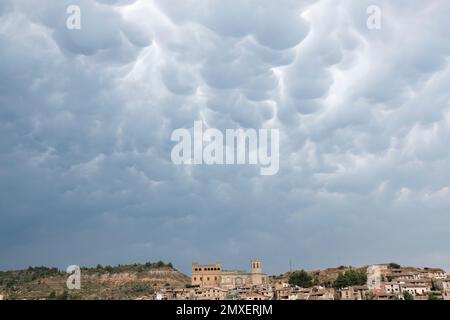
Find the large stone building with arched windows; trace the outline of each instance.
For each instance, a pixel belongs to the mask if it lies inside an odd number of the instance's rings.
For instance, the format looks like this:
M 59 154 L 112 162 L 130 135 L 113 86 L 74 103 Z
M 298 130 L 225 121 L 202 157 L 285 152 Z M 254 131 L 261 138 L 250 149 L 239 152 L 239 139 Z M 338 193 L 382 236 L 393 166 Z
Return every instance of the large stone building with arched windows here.
M 246 286 L 269 284 L 268 276 L 262 272 L 262 263 L 258 260 L 252 260 L 250 266 L 250 272 L 241 271 L 239 270 L 223 270 L 220 262 L 210 265 L 202 265 L 195 263 L 192 264 L 192 276 L 191 281 L 192 285 L 204 287 L 218 287 L 230 289 Z

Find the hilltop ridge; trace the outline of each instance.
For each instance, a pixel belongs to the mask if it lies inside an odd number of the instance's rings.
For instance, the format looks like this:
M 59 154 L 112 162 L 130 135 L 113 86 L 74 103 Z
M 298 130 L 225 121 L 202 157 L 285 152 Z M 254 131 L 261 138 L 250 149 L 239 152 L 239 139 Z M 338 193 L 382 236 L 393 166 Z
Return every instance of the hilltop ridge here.
M 81 290 L 66 290 L 66 282 L 69 275 L 65 272 L 55 268 L 43 267 L 30 267 L 24 270 L 4 271 L 0 272 L 0 292 L 6 299 L 134 299 L 150 295 L 163 288 L 183 287 L 190 283 L 190 278 L 173 267 L 171 263 L 165 263 L 161 261 L 155 263 L 149 262 L 142 264 L 130 264 L 113 266 L 81 267 Z

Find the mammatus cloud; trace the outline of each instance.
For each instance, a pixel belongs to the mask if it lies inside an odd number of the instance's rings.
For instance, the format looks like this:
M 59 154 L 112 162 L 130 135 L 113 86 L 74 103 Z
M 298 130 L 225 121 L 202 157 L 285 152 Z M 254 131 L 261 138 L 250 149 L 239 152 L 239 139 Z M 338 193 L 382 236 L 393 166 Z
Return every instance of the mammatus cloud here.
M 286 270 L 290 258 L 296 267 L 311 268 L 344 264 L 360 264 L 394 260 L 404 264 L 443 266 L 450 270 L 449 233 L 450 152 L 447 144 L 450 127 L 449 100 L 450 4 L 445 1 L 281 1 L 119 1 L 50 1 L 37 5 L 31 0 L 2 1 L 0 8 L 0 223 L 0 267 L 5 269 L 40 264 L 55 265 L 113 263 L 163 259 L 189 271 L 190 262 L 222 260 L 225 265 L 245 267 L 249 257 L 261 257 L 268 272 L 278 273 Z M 261 177 L 256 166 L 175 166 L 170 159 L 172 130 L 191 127 L 200 119 L 209 129 L 272 128 L 280 129 L 280 170 L 276 176 Z M 366 9 L 373 3 L 382 9 L 382 29 L 368 30 Z M 67 6 L 79 5 L 81 12 L 81 30 L 66 29 Z

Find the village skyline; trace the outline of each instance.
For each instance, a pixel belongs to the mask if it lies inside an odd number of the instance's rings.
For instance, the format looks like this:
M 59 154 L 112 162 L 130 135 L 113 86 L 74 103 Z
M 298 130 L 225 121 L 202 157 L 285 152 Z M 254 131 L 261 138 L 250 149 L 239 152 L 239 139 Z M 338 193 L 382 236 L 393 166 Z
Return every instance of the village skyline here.
M 19 299 L 110 299 L 155 300 L 450 300 L 450 277 L 444 269 L 435 267 L 420 268 L 400 265 L 395 262 L 362 266 L 342 266 L 313 270 L 294 269 L 277 275 L 269 275 L 264 272 L 262 260 L 252 259 L 249 263 L 249 268 L 244 270 L 226 267 L 220 262 L 209 264 L 192 263 L 191 273 L 187 275 L 180 273 L 172 263 L 156 262 L 152 263 L 105 266 L 100 265 L 90 268 L 73 265 L 62 271 L 55 268 L 41 267 L 32 267 L 19 271 L 0 271 L 0 300 Z
M 215 287 L 247 280 L 264 285 L 291 270 L 305 270 L 314 278 L 314 270 L 385 263 L 421 268 L 440 268 L 450 272 L 450 23 L 450 1 L 332 0 L 151 0 L 45 0 L 36 5 L 32 0 L 0 0 L 0 248 L 0 266 L 4 287 L 13 296 L 23 290 L 33 297 L 33 289 L 45 297 L 63 295 L 67 267 L 93 276 L 82 298 L 98 292 L 105 298 L 153 291 L 167 284 L 152 277 L 158 268 L 168 276 L 168 285 L 183 285 L 191 277 L 193 261 L 210 264 L 220 260 L 228 274 L 214 273 L 205 276 Z M 166 265 L 147 261 L 170 261 L 177 271 Z M 157 286 L 142 283 L 145 273 Z M 115 283 L 124 280 L 130 287 L 118 288 Z M 255 271 L 262 261 L 264 276 Z M 106 289 L 100 290 L 102 279 L 108 279 Z M 256 267 L 246 260 L 257 258 Z M 41 289 L 35 279 L 42 277 Z

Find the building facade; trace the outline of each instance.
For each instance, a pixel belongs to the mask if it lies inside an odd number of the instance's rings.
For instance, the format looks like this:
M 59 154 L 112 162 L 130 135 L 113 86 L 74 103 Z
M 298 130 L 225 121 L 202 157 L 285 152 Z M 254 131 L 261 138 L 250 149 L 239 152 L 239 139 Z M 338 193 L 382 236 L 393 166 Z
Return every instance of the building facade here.
M 264 285 L 269 283 L 268 276 L 262 272 L 262 263 L 258 260 L 252 260 L 250 266 L 250 272 L 235 270 L 223 270 L 220 262 L 210 265 L 203 265 L 195 263 L 192 264 L 192 273 L 191 282 L 193 286 L 208 287 L 218 287 L 227 289 L 231 289 L 246 286 Z
M 216 262 L 215 264 L 209 265 L 202 265 L 195 263 L 192 264 L 192 272 L 191 283 L 193 286 L 208 287 L 219 287 L 221 283 L 222 267 L 220 262 Z

